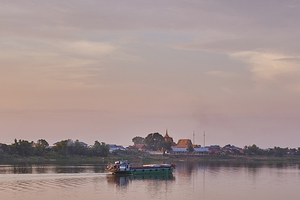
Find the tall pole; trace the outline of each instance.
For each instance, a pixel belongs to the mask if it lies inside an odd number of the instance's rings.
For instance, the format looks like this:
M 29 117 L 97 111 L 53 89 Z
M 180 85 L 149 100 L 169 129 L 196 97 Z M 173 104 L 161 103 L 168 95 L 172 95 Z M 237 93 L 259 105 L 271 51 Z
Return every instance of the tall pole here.
M 193 145 L 195 145 L 195 134 L 193 130 Z
M 204 143 L 204 148 L 205 146 L 205 130 L 204 133 L 204 141 L 203 139 Z

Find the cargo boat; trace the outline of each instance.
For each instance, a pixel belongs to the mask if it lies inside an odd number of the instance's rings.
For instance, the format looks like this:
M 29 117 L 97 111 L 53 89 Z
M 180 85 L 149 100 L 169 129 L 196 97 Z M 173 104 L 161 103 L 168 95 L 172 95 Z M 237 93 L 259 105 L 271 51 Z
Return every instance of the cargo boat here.
M 172 173 L 173 171 L 176 167 L 174 164 L 151 164 L 145 165 L 138 167 L 134 167 L 129 163 L 125 160 L 121 160 L 123 161 L 117 161 L 113 164 L 109 164 L 105 170 L 114 174 L 134 174 L 132 175 L 141 174 L 145 174 L 164 173 Z

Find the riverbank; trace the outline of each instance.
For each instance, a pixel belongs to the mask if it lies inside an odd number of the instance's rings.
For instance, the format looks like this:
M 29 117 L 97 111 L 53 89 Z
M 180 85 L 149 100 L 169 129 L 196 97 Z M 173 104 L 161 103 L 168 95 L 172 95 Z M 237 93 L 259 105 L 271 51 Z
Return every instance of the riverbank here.
M 0 158 L 0 164 L 45 164 L 68 163 L 72 163 L 85 164 L 94 163 L 104 164 L 111 163 L 117 160 L 127 160 L 132 163 L 165 163 L 188 162 L 223 162 L 246 163 L 300 163 L 300 156 L 294 156 L 278 157 L 272 156 L 268 157 L 264 156 L 215 156 L 215 157 L 204 155 L 145 155 L 141 156 L 125 155 L 110 155 L 107 157 L 99 157 L 77 156 L 63 156 L 50 158 L 40 157 L 23 157 L 5 156 Z

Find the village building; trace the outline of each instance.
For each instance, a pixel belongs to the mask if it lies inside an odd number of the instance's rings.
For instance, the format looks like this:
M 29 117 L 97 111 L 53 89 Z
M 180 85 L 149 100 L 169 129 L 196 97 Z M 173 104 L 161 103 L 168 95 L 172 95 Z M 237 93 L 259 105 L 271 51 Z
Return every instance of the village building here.
M 74 142 L 73 140 L 69 139 L 67 141 L 67 146 L 73 146 L 75 142 L 79 142 L 79 144 L 87 148 L 88 146 L 89 148 L 89 145 L 83 142 L 77 140 Z M 55 142 L 51 148 L 54 146 L 58 146 L 56 145 L 60 143 L 63 141 L 58 141 L 60 142 Z M 34 146 L 35 148 L 35 143 Z
M 209 150 L 212 154 L 217 154 L 221 153 L 221 147 L 218 145 L 210 145 L 212 146 L 208 146 Z
M 188 152 L 189 147 L 193 147 L 192 141 L 189 139 L 179 139 L 177 145 L 173 140 L 173 138 L 168 135 L 168 131 L 166 129 L 166 133 L 164 137 L 166 142 L 171 142 L 172 144 L 172 151 L 170 151 L 174 154 L 175 153 L 181 153 Z
M 171 142 L 173 147 L 174 146 L 177 144 L 173 141 L 173 138 L 168 135 L 168 130 L 166 130 L 166 134 L 165 134 L 164 138 L 166 142 Z
M 179 139 L 177 145 L 176 144 L 175 148 L 186 148 L 187 150 L 190 146 L 194 146 L 193 145 L 190 139 Z
M 147 150 L 146 146 L 143 144 L 135 144 L 137 145 L 127 147 L 128 150 L 133 150 L 137 151 L 146 152 Z
M 234 146 L 235 145 L 225 145 L 222 149 L 223 152 L 234 153 L 238 153 L 236 152 L 243 154 L 244 152 L 242 148 Z
M 111 153 L 114 151 L 118 150 L 125 151 L 126 150 L 122 145 L 110 144 L 109 147 L 110 148 L 109 151 Z
M 210 151 L 208 147 L 196 147 L 198 148 L 194 148 L 194 152 L 198 153 L 202 153 L 202 154 L 206 153 L 206 154 L 210 153 Z
M 186 153 L 189 151 L 185 148 L 180 148 L 172 147 L 172 152 L 170 153 L 175 154 L 177 154 L 180 153 L 178 154 L 182 153 Z

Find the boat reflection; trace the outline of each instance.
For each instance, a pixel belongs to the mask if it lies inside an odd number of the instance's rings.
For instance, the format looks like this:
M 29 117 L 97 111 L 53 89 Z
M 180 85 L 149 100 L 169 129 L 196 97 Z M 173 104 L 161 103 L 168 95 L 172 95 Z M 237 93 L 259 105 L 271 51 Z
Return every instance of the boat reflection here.
M 107 175 L 107 180 L 109 184 L 112 184 L 118 186 L 127 186 L 131 181 L 138 180 L 157 181 L 174 181 L 175 179 L 175 177 L 171 174 L 167 174 L 149 175 L 115 175 L 109 174 L 111 175 Z

